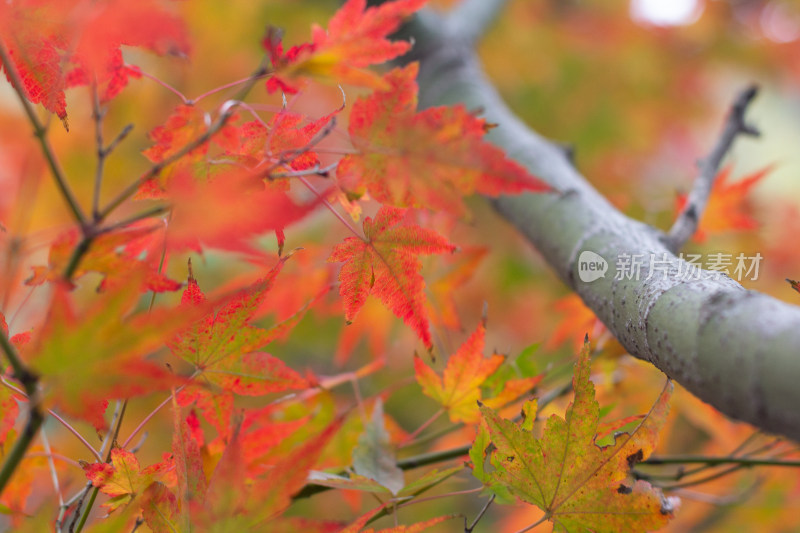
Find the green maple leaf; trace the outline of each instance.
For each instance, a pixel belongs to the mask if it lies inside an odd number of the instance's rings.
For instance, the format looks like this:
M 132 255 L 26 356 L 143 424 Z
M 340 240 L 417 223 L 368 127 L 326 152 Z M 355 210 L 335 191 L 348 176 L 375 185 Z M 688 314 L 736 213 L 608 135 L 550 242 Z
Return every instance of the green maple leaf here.
M 541 438 L 536 438 L 530 429 L 537 410 L 535 401 L 526 403 L 522 425 L 503 419 L 489 407 L 481 406 L 481 429 L 470 454 L 476 465 L 475 475 L 498 493 L 511 494 L 542 509 L 554 525 L 554 531 L 635 532 L 658 529 L 666 524 L 672 516 L 674 502 L 666 499 L 660 491 L 643 481 L 632 482 L 629 477 L 629 469 L 652 453 L 656 443 L 657 433 L 666 418 L 672 386 L 669 382 L 650 411 L 631 432 L 618 435 L 608 447 L 596 444 L 600 409 L 595 397 L 594 386 L 590 380 L 589 350 L 587 343 L 576 366 L 573 382 L 575 393 L 574 402 L 568 406 L 564 418 L 554 415 L 549 418 Z M 484 470 L 483 459 L 489 441 L 496 446 L 489 459 L 494 469 Z

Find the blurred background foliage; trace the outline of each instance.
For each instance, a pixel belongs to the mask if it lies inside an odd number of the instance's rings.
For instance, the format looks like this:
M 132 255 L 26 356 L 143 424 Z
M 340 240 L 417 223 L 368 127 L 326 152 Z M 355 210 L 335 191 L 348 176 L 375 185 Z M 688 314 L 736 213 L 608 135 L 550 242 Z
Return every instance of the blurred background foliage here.
M 666 230 L 675 217 L 678 194 L 689 189 L 696 174 L 695 162 L 712 147 L 731 101 L 746 84 L 756 82 L 763 90 L 748 114 L 764 136 L 738 141 L 730 157 L 731 182 L 770 165 L 772 170 L 746 193 L 706 215 L 710 222 L 734 213 L 753 223 L 708 230 L 704 242 L 691 242 L 686 251 L 762 254 L 760 276 L 744 285 L 797 304 L 799 300 L 783 278 L 800 278 L 800 180 L 800 3 L 788 0 L 660 0 L 512 0 L 478 48 L 486 70 L 512 109 L 535 130 L 574 149 L 576 165 L 590 182 L 623 211 Z M 517 358 L 527 373 L 548 372 L 545 384 L 552 388 L 567 382 L 577 347 L 588 331 L 598 353 L 594 368 L 600 403 L 610 419 L 648 411 L 664 380 L 657 369 L 628 357 L 549 270 L 541 258 L 479 199 L 471 200 L 471 217 L 454 223 L 432 212 L 428 224 L 446 233 L 466 253 L 427 259 L 425 271 L 433 313 L 436 352 L 452 354 L 479 322 L 484 301 L 488 304 L 487 348 Z M 399 440 L 437 411 L 412 380 L 413 334 L 379 305 L 368 304 L 353 325 L 345 326 L 335 292 L 318 304 L 287 341 L 270 349 L 297 369 L 312 368 L 317 375 L 337 374 L 383 359 L 388 368 L 361 379 L 358 386 L 369 407 L 377 394 L 383 396 Z M 323 25 L 339 5 L 335 0 L 196 0 L 174 4 L 187 19 L 194 48 L 189 58 L 159 58 L 134 51 L 126 59 L 191 97 L 250 74 L 262 56 L 260 43 L 267 25 L 283 28 L 287 45 L 307 41 L 311 22 Z M 757 468 L 677 491 L 684 505 L 667 531 L 798 531 L 800 483 L 796 470 Z M 20 132 L 29 130 L 6 83 L 0 87 L 0 120 L 17 126 L 0 128 L 0 212 L 11 230 L 29 234 L 23 266 L 45 263 L 48 240 L 71 220 L 33 147 Z M 335 277 L 335 267 L 324 262 L 332 246 L 348 234 L 322 210 L 300 226 L 287 229 L 287 248 L 304 247 L 290 262 L 261 314 L 266 325 L 309 300 Z M 134 82 L 110 106 L 105 128 L 113 133 L 132 121 L 137 128 L 109 161 L 104 197 L 109 198 L 149 166 L 141 151 L 150 145 L 146 133 L 162 122 L 180 101 L 156 82 L 146 78 Z M 729 421 L 682 390 L 677 392 L 658 453 L 728 454 L 755 432 L 752 428 Z M 54 122 L 49 129 L 79 198 L 90 198 L 94 168 L 91 110 L 86 91 L 69 91 L 70 133 Z M 195 260 L 195 274 L 203 289 L 211 293 L 256 277 L 261 266 L 227 254 L 210 252 Z M 335 491 L 300 502 L 295 512 L 345 521 L 373 503 Z M 342 105 L 339 88 L 312 86 L 286 103 L 293 110 L 318 118 Z M 539 510 L 521 505 L 492 507 L 477 531 L 514 531 L 536 521 Z M 400 512 L 417 520 L 451 511 L 474 517 L 485 500 L 473 496 L 436 499 Z M 353 390 L 342 386 L 283 416 L 296 419 L 311 415 L 322 425 L 338 407 L 353 404 Z M 468 442 L 472 435 L 463 428 L 434 440 L 432 449 L 445 449 Z M 162 399 L 150 398 L 129 405 L 128 431 Z M 36 294 L 16 317 L 12 329 L 21 330 L 36 324 Z M 666 24 L 649 4 L 665 6 L 687 4 L 683 15 Z M 170 257 L 166 271 L 174 280 L 186 278 L 186 257 Z M 283 101 L 259 87 L 249 99 L 279 109 Z M 466 472 L 446 484 L 453 492 L 476 486 Z M 341 132 L 324 141 L 332 161 L 344 145 Z M 787 445 L 759 435 L 748 440 L 747 449 Z M 201 102 L 205 109 L 214 110 L 230 93 L 223 92 Z M 168 435 L 171 422 L 167 419 L 152 425 L 149 439 L 159 441 L 159 423 Z M 3 308 L 16 310 L 28 295 L 16 292 Z M 141 462 L 156 461 L 158 446 L 144 446 Z M 568 399 L 551 403 L 543 414 L 562 413 Z M 83 449 L 67 445 L 62 454 L 81 458 Z M 330 465 L 349 460 L 331 448 Z M 276 252 L 274 236 L 264 236 L 264 249 Z M 460 531 L 452 521 L 430 531 Z M 363 93 L 345 87 L 347 104 Z M 450 425 L 442 418 L 427 431 L 433 433 Z M 439 0 L 431 4 L 444 11 L 454 2 Z M 401 457 L 420 452 L 421 446 L 400 450 Z M 165 295 L 159 303 L 176 302 L 180 295 Z

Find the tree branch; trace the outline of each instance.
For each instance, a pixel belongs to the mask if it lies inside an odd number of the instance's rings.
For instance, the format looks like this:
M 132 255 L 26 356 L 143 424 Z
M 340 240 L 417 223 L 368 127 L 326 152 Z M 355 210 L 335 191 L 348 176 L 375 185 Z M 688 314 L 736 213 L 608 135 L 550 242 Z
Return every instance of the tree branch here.
M 445 18 L 446 27 L 445 31 L 452 37 L 457 38 L 468 44 L 473 44 L 482 37 L 494 21 L 497 16 L 507 4 L 508 0 L 462 0 Z
M 692 279 L 686 280 L 687 265 L 664 244 L 664 233 L 620 213 L 577 172 L 560 148 L 529 129 L 507 107 L 481 69 L 474 52 L 437 34 L 436 27 L 426 26 L 426 17 L 417 17 L 407 28 L 417 44 L 407 60 L 420 60 L 420 106 L 465 103 L 468 108 L 481 108 L 490 122 L 500 124 L 489 133 L 488 140 L 503 148 L 507 154 L 560 192 L 492 199 L 493 207 L 535 246 L 560 278 L 580 296 L 631 354 L 655 365 L 700 398 L 731 417 L 751 423 L 763 429 L 800 439 L 800 387 L 796 386 L 800 375 L 800 308 L 744 288 L 729 278 L 701 270 Z M 601 255 L 609 264 L 608 275 L 588 283 L 579 279 L 579 256 L 586 250 Z M 623 255 L 660 259 L 658 272 L 646 260 L 638 279 L 615 279 L 616 260 Z
M 0 496 L 19 465 L 41 426 L 44 420 L 43 414 L 39 405 L 37 391 L 38 377 L 28 369 L 4 332 L 0 332 L 0 348 L 11 364 L 15 377 L 22 385 L 29 399 L 28 404 L 28 415 L 22 431 L 5 457 L 0 470 Z
M 757 94 L 758 90 L 757 86 L 751 85 L 741 92 L 736 99 L 728 115 L 722 134 L 709 155 L 698 163 L 699 174 L 687 199 L 686 205 L 664 239 L 666 246 L 674 253 L 680 250 L 696 231 L 699 221 L 706 206 L 712 189 L 713 183 L 719 171 L 722 161 L 731 148 L 738 135 L 759 136 L 758 130 L 745 122 L 744 115 L 750 104 Z

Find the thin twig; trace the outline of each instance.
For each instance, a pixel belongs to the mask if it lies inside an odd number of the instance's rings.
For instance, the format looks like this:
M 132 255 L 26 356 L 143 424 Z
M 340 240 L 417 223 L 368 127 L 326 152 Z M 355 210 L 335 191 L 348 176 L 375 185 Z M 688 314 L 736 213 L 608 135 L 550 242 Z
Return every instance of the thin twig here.
M 92 107 L 93 109 L 92 117 L 95 125 L 95 133 L 96 155 L 97 156 L 94 186 L 92 204 L 92 215 L 94 220 L 98 220 L 100 194 L 101 190 L 106 153 L 104 147 L 103 133 L 102 132 L 103 118 L 105 114 L 100 105 L 99 96 L 96 79 L 91 84 Z
M 170 207 L 162 205 L 163 206 L 158 206 L 148 209 L 121 221 L 103 227 L 98 233 L 99 234 L 109 233 L 128 226 L 136 222 L 166 214 L 170 211 Z
M 313 186 L 305 177 L 299 177 L 299 181 L 305 185 L 312 193 L 320 199 L 320 200 L 336 217 L 343 224 L 358 238 L 364 240 L 364 237 L 329 203 Z
M 95 125 L 95 134 L 96 154 L 97 158 L 94 187 L 92 203 L 92 217 L 95 222 L 99 221 L 99 204 L 104 172 L 104 168 L 107 157 L 116 147 L 133 129 L 133 125 L 128 123 L 108 146 L 104 146 L 104 140 L 102 128 L 105 114 L 105 110 L 101 108 L 96 81 L 91 85 L 93 111 L 92 115 Z
M 488 509 L 495 499 L 496 495 L 493 494 L 488 500 L 476 517 L 471 524 L 472 525 L 467 526 L 465 516 L 465 525 L 464 529 L 465 533 L 472 533 L 477 524 L 484 515 Z
M 672 456 L 652 456 L 641 464 L 655 465 L 678 464 L 696 464 L 698 463 L 713 466 L 717 466 L 729 464 L 734 464 L 742 467 L 765 466 L 794 467 L 795 468 L 800 467 L 800 460 L 782 460 L 771 457 L 741 457 L 721 456 L 717 457 L 709 456 L 679 455 Z
M 49 470 L 51 475 L 51 479 L 53 483 L 54 490 L 58 498 L 59 505 L 63 505 L 64 502 L 60 487 L 58 476 L 56 470 L 52 452 L 44 427 L 40 428 L 42 443 L 47 458 Z
M 54 411 L 48 408 L 47 413 L 61 423 L 65 428 L 79 439 L 92 453 L 99 461 L 103 458 L 101 456 L 76 429 Z M 0 376 L 0 384 L 28 399 L 28 395 L 22 390 L 13 385 Z
M 191 102 L 179 90 L 160 79 L 144 71 L 140 70 L 141 75 L 155 82 L 168 90 L 180 98 L 183 104 L 188 104 Z
M 665 245 L 673 252 L 680 250 L 696 231 L 698 224 L 709 198 L 714 180 L 718 173 L 723 159 L 730 150 L 736 138 L 740 135 L 756 137 L 760 135 L 759 131 L 745 121 L 745 112 L 757 94 L 758 86 L 752 85 L 741 92 L 734 102 L 729 113 L 722 133 L 709 155 L 698 163 L 699 174 L 687 199 L 686 205 L 669 231 L 664 238 Z

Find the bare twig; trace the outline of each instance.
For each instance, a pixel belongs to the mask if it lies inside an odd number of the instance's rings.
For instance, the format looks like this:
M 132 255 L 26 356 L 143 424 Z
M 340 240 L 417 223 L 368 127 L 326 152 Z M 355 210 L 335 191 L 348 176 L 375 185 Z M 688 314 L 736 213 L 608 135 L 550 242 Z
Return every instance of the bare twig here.
M 471 524 L 467 526 L 465 516 L 465 522 L 464 533 L 472 533 L 474 529 L 480 520 L 484 515 L 488 509 L 495 499 L 494 493 L 488 500 Z
M 708 156 L 698 162 L 699 174 L 687 199 L 686 205 L 664 239 L 667 247 L 673 252 L 680 250 L 696 231 L 698 224 L 709 198 L 714 180 L 719 171 L 722 161 L 731 148 L 736 138 L 740 135 L 752 136 L 756 137 L 760 135 L 759 131 L 751 125 L 746 123 L 744 115 L 750 104 L 757 94 L 758 86 L 752 85 L 741 92 L 735 100 L 729 113 L 722 133 L 716 144 Z
M 105 114 L 105 110 L 101 108 L 97 86 L 96 82 L 91 85 L 93 111 L 92 115 L 95 125 L 95 138 L 97 159 L 95 177 L 92 205 L 92 217 L 96 223 L 99 219 L 99 203 L 104 171 L 105 162 L 108 156 L 116 147 L 130 132 L 133 128 L 132 124 L 127 125 L 108 146 L 104 146 L 104 141 L 102 127 Z

